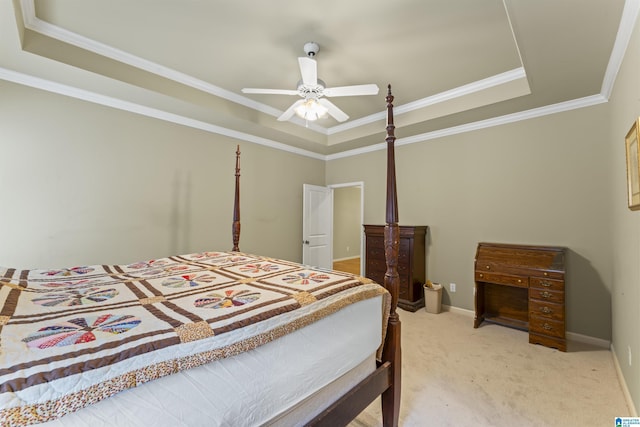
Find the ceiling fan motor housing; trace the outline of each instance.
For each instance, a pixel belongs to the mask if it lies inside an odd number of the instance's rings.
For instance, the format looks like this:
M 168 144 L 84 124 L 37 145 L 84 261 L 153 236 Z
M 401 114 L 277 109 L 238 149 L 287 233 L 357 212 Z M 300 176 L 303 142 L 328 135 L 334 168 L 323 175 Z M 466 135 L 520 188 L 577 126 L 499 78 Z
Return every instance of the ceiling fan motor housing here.
M 306 99 L 313 98 L 318 98 L 322 96 L 326 86 L 325 82 L 320 79 L 317 79 L 317 84 L 313 86 L 305 85 L 302 80 L 298 81 L 297 85 L 297 89 L 301 97 Z
M 317 43 L 313 42 L 306 42 L 303 48 L 305 52 L 308 57 L 313 57 L 317 54 L 319 50 L 319 46 Z

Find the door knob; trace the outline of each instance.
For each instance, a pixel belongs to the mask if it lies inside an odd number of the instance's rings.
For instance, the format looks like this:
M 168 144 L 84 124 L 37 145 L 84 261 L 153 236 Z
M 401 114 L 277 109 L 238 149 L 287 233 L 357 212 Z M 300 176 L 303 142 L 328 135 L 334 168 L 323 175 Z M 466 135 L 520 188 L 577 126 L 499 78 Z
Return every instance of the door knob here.
M 307 240 L 305 240 L 304 239 L 303 244 L 309 245 L 311 243 Z

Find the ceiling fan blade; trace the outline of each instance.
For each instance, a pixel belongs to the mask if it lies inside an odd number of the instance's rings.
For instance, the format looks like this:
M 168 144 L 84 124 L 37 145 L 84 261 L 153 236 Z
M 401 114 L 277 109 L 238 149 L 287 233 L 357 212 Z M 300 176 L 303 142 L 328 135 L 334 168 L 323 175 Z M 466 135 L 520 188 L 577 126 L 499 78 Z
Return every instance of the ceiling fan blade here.
M 317 86 L 317 64 L 315 60 L 307 57 L 299 57 L 298 59 L 302 80 L 304 85 L 313 86 Z
M 248 94 L 270 94 L 293 95 L 297 95 L 299 94 L 297 90 L 291 90 L 271 89 L 249 88 L 243 88 L 241 91 Z
M 290 119 L 294 114 L 295 113 L 295 109 L 300 105 L 304 103 L 304 100 L 300 99 L 291 105 L 282 115 L 278 117 L 277 121 L 286 121 Z
M 346 121 L 349 117 L 348 115 L 338 108 L 338 107 L 328 100 L 324 98 L 319 98 L 317 103 L 319 103 L 328 109 L 328 113 L 338 121 L 342 122 Z
M 363 84 L 365 85 L 343 86 L 341 87 L 325 88 L 323 92 L 325 96 L 333 97 L 346 96 L 369 95 L 377 95 L 379 91 L 378 85 L 372 84 Z

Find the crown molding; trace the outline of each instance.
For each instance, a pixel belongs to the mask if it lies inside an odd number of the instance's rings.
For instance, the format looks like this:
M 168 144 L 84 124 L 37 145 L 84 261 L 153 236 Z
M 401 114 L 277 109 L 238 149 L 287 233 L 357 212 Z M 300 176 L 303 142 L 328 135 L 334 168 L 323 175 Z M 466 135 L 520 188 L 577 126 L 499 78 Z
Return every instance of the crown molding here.
M 6 80 L 47 91 L 183 125 L 300 155 L 326 161 L 349 157 L 385 149 L 387 144 L 382 143 L 329 155 L 324 155 L 294 147 L 264 138 L 214 125 L 157 109 L 84 90 L 6 69 L 0 67 L 0 79 Z M 529 110 L 395 140 L 398 147 L 458 134 L 600 104 L 608 101 L 640 10 L 640 0 L 626 0 L 619 28 L 602 85 L 601 93 L 590 96 Z M 178 72 L 75 34 L 40 20 L 36 17 L 33 0 L 21 0 L 25 27 L 90 50 L 99 48 L 105 50 L 96 52 L 141 68 L 180 82 L 255 109 L 262 108 L 276 116 L 280 114 L 278 110 Z M 414 102 L 395 107 L 394 114 L 401 114 L 511 81 L 525 77 L 525 70 L 521 67 L 507 72 Z M 330 128 L 326 132 L 332 134 L 383 119 L 386 113 L 382 112 Z
M 524 111 L 466 124 L 403 138 L 396 139 L 395 144 L 396 147 L 406 145 L 437 139 L 458 134 L 479 130 L 530 119 L 587 107 L 597 105 L 609 101 L 603 96 L 599 94 L 591 96 Z M 379 150 L 386 149 L 386 143 L 381 143 L 326 156 L 325 160 L 333 160 L 362 154 Z
M 621 65 L 637 20 L 640 9 L 640 0 L 626 0 L 616 38 L 611 54 L 602 84 L 601 93 L 606 99 L 609 99 L 619 70 Z
M 277 109 L 170 68 L 161 65 L 73 32 L 39 19 L 35 13 L 34 0 L 20 0 L 25 28 L 74 46 L 163 77 L 249 108 L 274 117 L 279 117 L 283 112 Z M 431 106 L 457 98 L 466 96 L 526 77 L 524 69 L 520 67 L 506 72 L 422 99 L 394 107 L 394 113 L 398 115 Z M 328 128 L 321 126 L 316 123 L 308 123 L 302 119 L 295 117 L 289 121 L 293 123 L 324 135 L 332 135 L 373 123 L 385 117 L 383 112 L 370 115 Z
M 97 54 L 132 66 L 163 77 L 230 101 L 262 112 L 277 117 L 282 114 L 280 110 L 258 102 L 232 92 L 186 74 L 161 65 L 97 41 L 54 25 L 40 19 L 35 14 L 34 0 L 20 0 L 25 28 Z
M 421 109 L 466 96 L 521 79 L 526 78 L 526 74 L 523 66 L 515 69 L 468 84 L 428 97 L 394 107 L 394 115 L 398 116 L 409 112 Z M 329 128 L 327 133 L 330 135 L 334 134 L 376 122 L 386 117 L 386 111 L 381 112 L 371 115 Z
M 381 143 L 328 155 L 324 155 L 290 146 L 279 142 L 200 121 L 172 113 L 70 86 L 0 67 L 0 79 L 94 103 L 186 126 L 221 135 L 316 159 L 327 161 L 359 155 L 379 150 L 386 149 L 386 143 Z M 407 145 L 516 122 L 558 113 L 592 106 L 607 102 L 607 98 L 601 94 L 577 99 L 475 122 L 403 138 L 397 138 L 396 146 Z
M 169 122 L 178 124 L 243 141 L 249 142 L 292 153 L 325 161 L 325 156 L 307 150 L 301 149 L 272 140 L 243 132 L 237 131 L 150 107 L 66 85 L 0 67 L 0 79 L 85 101 Z

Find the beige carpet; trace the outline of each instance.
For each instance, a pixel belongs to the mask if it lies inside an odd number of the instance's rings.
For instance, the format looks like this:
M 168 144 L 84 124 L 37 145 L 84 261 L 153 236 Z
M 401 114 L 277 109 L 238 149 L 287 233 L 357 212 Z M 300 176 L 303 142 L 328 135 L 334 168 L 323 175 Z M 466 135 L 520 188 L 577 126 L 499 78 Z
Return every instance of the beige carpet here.
M 528 336 L 526 332 L 486 323 L 477 329 L 473 329 L 473 319 L 468 315 L 455 312 L 429 313 L 422 309 L 414 313 L 399 310 L 402 326 L 403 355 L 402 400 L 400 419 L 400 426 L 614 426 L 614 416 L 631 416 L 616 374 L 612 354 L 609 350 L 580 343 L 569 343 L 568 353 L 528 343 Z M 379 404 L 376 400 L 349 427 L 381 426 Z

